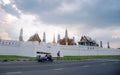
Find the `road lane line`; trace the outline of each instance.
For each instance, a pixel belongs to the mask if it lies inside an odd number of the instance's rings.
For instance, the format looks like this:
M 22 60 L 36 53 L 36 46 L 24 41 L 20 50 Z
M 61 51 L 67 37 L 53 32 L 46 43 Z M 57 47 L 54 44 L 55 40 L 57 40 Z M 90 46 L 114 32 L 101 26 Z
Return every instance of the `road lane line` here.
M 21 72 L 8 72 L 5 74 L 19 74 L 23 72 Z
M 106 65 L 108 63 L 101 63 L 101 65 Z
M 81 66 L 84 67 L 89 67 L 89 65 L 83 65 L 85 66 Z
M 52 69 L 55 70 L 63 70 L 65 68 L 55 68 L 57 69 Z

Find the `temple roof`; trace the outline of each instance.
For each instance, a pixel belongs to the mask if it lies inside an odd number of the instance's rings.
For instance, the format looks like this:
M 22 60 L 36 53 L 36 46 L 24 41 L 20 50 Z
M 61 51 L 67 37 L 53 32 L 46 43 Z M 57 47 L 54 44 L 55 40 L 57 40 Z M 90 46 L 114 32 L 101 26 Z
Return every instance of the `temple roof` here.
M 36 41 L 41 42 L 41 40 L 38 34 L 39 33 L 35 33 L 34 35 L 30 37 L 28 41 Z
M 80 41 L 83 42 L 95 42 L 93 43 L 97 42 L 88 36 L 82 36 Z

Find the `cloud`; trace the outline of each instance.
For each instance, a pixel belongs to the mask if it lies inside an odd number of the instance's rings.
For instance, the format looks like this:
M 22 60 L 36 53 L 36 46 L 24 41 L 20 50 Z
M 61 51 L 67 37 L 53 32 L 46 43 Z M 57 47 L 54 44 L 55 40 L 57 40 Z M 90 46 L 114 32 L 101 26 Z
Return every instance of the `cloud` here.
M 0 17 L 1 15 L 0 20 L 0 38 L 6 40 L 11 40 L 12 38 L 10 35 L 12 34 L 9 34 L 7 30 L 9 29 L 9 28 L 8 24 L 13 20 L 9 21 L 6 19 L 8 19 L 5 12 L 1 11 L 0 12 Z M 11 31 L 10 30 L 10 32 L 11 32 Z
M 90 27 L 93 26 L 102 27 L 114 25 L 115 26 L 119 26 L 120 22 L 120 14 L 119 16 L 120 10 L 120 1 L 118 0 L 100 0 L 59 0 L 51 0 L 53 1 L 45 0 L 24 0 L 15 0 L 14 3 L 16 4 L 17 8 L 21 10 L 21 11 L 25 13 L 29 13 L 34 14 L 40 17 L 40 21 L 41 20 L 46 23 L 53 24 L 63 24 L 74 25 L 74 24 L 78 25 L 83 24 Z
M 61 5 L 56 9 L 58 10 L 54 10 L 58 13 L 60 12 L 61 14 L 68 13 L 72 13 L 76 11 L 77 10 L 78 10 L 79 5 L 76 1 L 74 2 L 70 2 L 72 3 L 65 2 L 61 3 Z
M 10 4 L 12 2 L 9 0 L 1 0 L 1 2 L 0 0 L 1 4 L 6 5 L 6 4 Z
M 1 33 L 0 38 L 0 39 L 7 40 L 11 40 L 11 39 L 8 33 L 4 32 L 0 32 Z
M 11 14 L 19 17 L 19 12 L 14 8 L 12 4 L 7 4 L 5 5 L 1 5 L 1 8 L 5 10 L 3 11 L 5 11 Z
M 120 1 L 118 0 L 113 0 L 115 1 L 110 0 L 104 1 L 106 0 L 60 0 L 62 1 L 56 0 L 51 0 L 53 1 L 45 0 L 15 0 L 13 1 L 8 1 L 9 4 L 2 4 L 1 7 L 3 9 L 7 12 L 12 14 L 13 15 L 18 16 L 21 14 L 19 13 L 29 14 L 33 14 L 37 16 L 42 22 L 50 24 L 65 25 L 63 24 L 72 25 L 76 25 L 80 26 L 81 24 L 91 28 L 92 27 L 96 26 L 97 27 L 102 27 L 115 26 L 119 26 L 120 22 L 120 14 L 119 16 L 120 10 Z
M 49 11 L 49 12 L 53 10 L 58 6 L 60 5 L 58 4 L 60 4 L 58 0 L 51 1 L 47 0 L 15 0 L 14 2 L 18 8 L 19 9 L 24 12 L 27 13 L 38 14 L 40 16 L 39 14 L 44 13 Z

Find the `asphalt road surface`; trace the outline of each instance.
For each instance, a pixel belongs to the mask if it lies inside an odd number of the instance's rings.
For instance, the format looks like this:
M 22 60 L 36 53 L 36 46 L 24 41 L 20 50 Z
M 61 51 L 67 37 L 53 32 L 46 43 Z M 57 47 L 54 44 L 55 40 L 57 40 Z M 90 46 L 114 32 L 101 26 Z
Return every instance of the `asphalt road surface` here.
M 60 60 L 62 61 L 58 60 L 58 61 L 56 60 L 52 62 L 39 63 L 35 61 L 16 61 L 4 62 L 0 62 L 0 75 L 120 75 L 120 59 L 85 59 L 83 60 Z

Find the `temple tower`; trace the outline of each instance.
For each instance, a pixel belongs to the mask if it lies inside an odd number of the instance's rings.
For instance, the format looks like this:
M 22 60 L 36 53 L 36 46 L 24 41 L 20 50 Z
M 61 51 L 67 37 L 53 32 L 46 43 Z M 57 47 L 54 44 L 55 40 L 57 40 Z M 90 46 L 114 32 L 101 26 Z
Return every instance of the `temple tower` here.
M 43 42 L 46 42 L 46 33 L 44 31 L 43 36 Z
M 107 44 L 107 48 L 110 48 L 109 41 Z
M 102 41 L 100 41 L 100 45 L 101 49 L 103 46 L 102 45 Z
M 23 29 L 21 28 L 20 32 L 19 41 L 23 41 Z
M 1 35 L 0 37 L 0 43 L 1 41 Z
M 75 43 L 75 37 L 73 35 L 73 43 Z
M 66 28 L 65 35 L 65 44 L 68 45 L 68 33 Z
M 57 43 L 60 43 L 60 34 L 58 34 L 57 41 Z
M 53 43 L 55 44 L 56 43 L 55 36 L 54 34 L 53 39 Z

